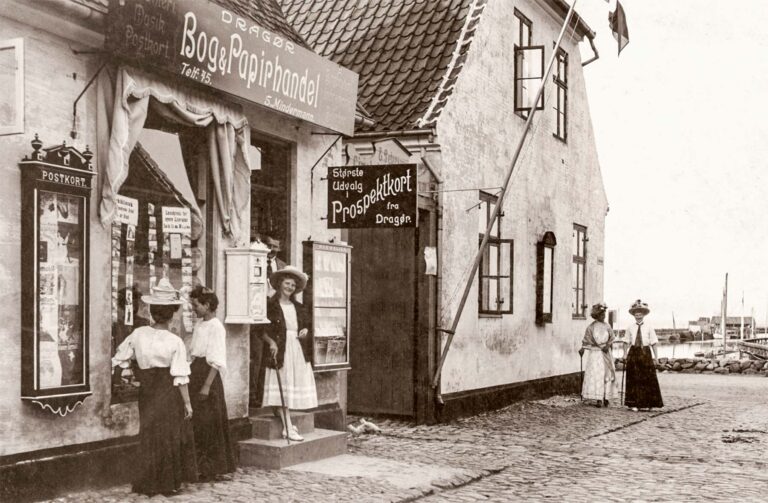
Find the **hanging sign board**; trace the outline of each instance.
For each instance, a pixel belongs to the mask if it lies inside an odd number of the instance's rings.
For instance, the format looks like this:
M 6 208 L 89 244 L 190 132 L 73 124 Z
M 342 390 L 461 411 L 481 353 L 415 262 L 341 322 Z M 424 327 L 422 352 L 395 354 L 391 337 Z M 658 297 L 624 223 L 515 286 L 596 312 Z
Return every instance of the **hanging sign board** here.
M 109 51 L 140 63 L 168 71 L 184 78 L 347 135 L 353 135 L 358 75 L 257 24 L 250 18 L 246 18 L 208 1 L 192 0 L 132 0 L 110 2 L 106 43 Z
M 395 164 L 388 165 L 330 167 L 328 173 L 328 213 L 327 222 L 329 228 L 371 228 L 416 227 L 417 189 L 417 164 Z

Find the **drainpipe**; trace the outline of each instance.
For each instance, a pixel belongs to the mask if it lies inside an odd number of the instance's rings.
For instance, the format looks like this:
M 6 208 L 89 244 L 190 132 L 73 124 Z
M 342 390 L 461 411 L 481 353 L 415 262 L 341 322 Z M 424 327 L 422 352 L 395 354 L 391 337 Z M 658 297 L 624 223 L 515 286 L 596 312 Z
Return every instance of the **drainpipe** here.
M 588 60 L 582 63 L 582 67 L 586 66 L 591 63 L 598 59 L 599 59 L 599 54 L 594 42 L 594 33 L 593 33 L 588 36 L 589 42 L 594 54 L 594 56 Z

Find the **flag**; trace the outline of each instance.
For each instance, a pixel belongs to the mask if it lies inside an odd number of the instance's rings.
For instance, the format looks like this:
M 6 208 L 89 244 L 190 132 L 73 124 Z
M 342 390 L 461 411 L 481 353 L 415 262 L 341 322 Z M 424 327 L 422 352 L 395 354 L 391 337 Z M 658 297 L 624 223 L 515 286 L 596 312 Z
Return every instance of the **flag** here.
M 616 1 L 616 8 L 613 12 L 609 13 L 609 26 L 612 31 L 614 37 L 618 43 L 618 54 L 620 54 L 623 49 L 629 42 L 628 31 L 625 12 L 620 2 Z

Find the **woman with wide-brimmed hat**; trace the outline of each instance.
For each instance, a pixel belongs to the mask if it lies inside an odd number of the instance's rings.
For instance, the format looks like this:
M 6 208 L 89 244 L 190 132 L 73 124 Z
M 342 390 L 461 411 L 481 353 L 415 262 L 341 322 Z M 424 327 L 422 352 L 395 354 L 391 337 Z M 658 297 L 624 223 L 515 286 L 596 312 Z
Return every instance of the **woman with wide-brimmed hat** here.
M 182 303 L 178 293 L 167 278 L 162 278 L 151 290 L 151 295 L 142 295 L 141 300 L 148 305 L 154 324 L 137 328 L 119 345 L 111 365 L 127 368 L 133 359 L 138 363 L 139 397 L 138 401 L 140 424 L 138 457 L 133 464 L 137 471 L 132 488 L 134 492 L 150 495 L 159 494 L 174 494 L 181 486 L 182 482 L 197 481 L 197 472 L 193 433 L 188 420 L 192 418 L 192 408 L 188 388 L 190 368 L 184 343 L 181 338 L 169 331 L 169 322 Z
M 584 374 L 582 386 L 582 399 L 594 400 L 597 407 L 608 406 L 610 401 L 616 397 L 616 378 L 615 369 L 611 353 L 612 345 L 615 339 L 614 331 L 605 321 L 605 315 L 607 308 L 606 303 L 599 303 L 592 306 L 591 315 L 594 321 L 587 327 L 579 352 L 584 361 Z
M 621 340 L 625 345 L 625 361 L 626 384 L 624 404 L 633 410 L 663 407 L 663 402 L 656 373 L 655 363 L 657 358 L 656 347 L 658 339 L 654 329 L 644 318 L 650 311 L 648 304 L 638 299 L 632 305 L 629 310 L 636 320 L 627 327 Z
M 317 407 L 317 397 L 314 376 L 311 363 L 313 342 L 309 329 L 310 319 L 302 304 L 294 296 L 305 289 L 309 277 L 297 267 L 288 266 L 272 273 L 269 280 L 276 292 L 267 302 L 267 314 L 270 324 L 265 327 L 262 337 L 265 346 L 264 361 L 266 368 L 262 406 L 283 407 L 280 416 L 283 421 L 283 437 L 296 441 L 303 440 L 297 429 L 291 424 L 289 409 L 305 410 Z M 283 398 L 281 399 L 280 383 L 283 389 Z

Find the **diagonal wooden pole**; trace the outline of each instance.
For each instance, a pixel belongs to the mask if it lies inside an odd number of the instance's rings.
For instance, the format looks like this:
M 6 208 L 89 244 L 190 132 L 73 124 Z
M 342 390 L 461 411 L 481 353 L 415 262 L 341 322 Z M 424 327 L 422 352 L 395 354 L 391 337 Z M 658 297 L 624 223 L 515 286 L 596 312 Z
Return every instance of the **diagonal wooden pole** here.
M 569 9 L 548 63 L 546 72 L 534 100 L 534 105 L 531 109 L 504 180 L 502 188 L 480 245 L 476 253 L 471 270 L 452 324 L 450 329 L 439 328 L 438 331 L 445 332 L 448 336 L 435 372 L 432 382 L 432 387 L 437 388 L 443 366 L 454 336 L 469 294 L 473 281 L 478 269 L 481 258 L 487 245 L 493 227 L 503 206 L 504 198 L 507 192 L 510 179 L 522 150 L 536 112 L 536 108 L 542 97 L 563 39 L 574 13 L 577 0 L 573 0 Z

